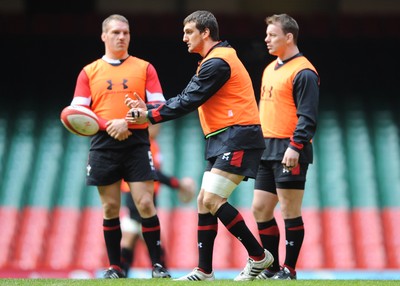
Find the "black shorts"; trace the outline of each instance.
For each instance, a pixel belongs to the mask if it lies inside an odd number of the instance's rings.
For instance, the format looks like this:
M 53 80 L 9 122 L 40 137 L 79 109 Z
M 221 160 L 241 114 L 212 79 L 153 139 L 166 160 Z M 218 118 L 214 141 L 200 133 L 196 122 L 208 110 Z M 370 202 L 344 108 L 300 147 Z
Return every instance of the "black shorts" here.
M 299 163 L 297 167 L 293 171 L 288 171 L 284 169 L 280 161 L 269 161 L 261 160 L 255 182 L 255 189 L 262 190 L 276 194 L 276 188 L 289 189 L 299 189 L 304 190 L 307 172 L 309 164 L 305 163 Z
M 222 154 L 215 157 L 209 158 L 205 171 L 209 171 L 213 168 L 215 168 L 234 174 L 245 176 L 244 180 L 247 180 L 249 178 L 255 178 L 262 153 L 263 153 L 263 149 L 252 149 L 248 150 L 243 150 L 228 152 Z
M 152 157 L 149 146 L 145 144 L 119 150 L 93 150 L 89 152 L 88 164 L 87 165 L 86 184 L 98 186 L 109 185 L 123 179 L 127 182 L 139 182 L 157 179 Z

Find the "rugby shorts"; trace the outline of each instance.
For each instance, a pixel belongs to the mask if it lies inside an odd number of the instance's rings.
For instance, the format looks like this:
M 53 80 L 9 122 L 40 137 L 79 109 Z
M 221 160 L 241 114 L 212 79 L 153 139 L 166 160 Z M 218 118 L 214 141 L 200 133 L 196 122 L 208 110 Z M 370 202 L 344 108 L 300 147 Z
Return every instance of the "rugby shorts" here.
M 90 150 L 88 160 L 86 171 L 86 184 L 98 186 L 109 185 L 123 179 L 127 182 L 139 182 L 152 180 L 156 180 L 157 176 L 155 170 L 151 153 L 148 145 L 139 145 L 129 148 L 114 150 Z
M 304 190 L 307 172 L 309 164 L 307 163 L 300 163 L 291 171 L 289 171 L 283 167 L 282 163 L 279 161 L 262 160 L 259 166 L 258 171 L 255 182 L 255 189 L 262 190 L 276 194 L 276 188 L 285 189 L 299 189 Z
M 205 171 L 209 171 L 213 168 L 219 169 L 230 173 L 245 176 L 244 180 L 247 180 L 249 178 L 255 178 L 262 153 L 263 153 L 263 149 L 251 149 L 247 150 L 241 150 L 229 152 L 226 152 L 215 157 L 209 158 L 207 164 Z

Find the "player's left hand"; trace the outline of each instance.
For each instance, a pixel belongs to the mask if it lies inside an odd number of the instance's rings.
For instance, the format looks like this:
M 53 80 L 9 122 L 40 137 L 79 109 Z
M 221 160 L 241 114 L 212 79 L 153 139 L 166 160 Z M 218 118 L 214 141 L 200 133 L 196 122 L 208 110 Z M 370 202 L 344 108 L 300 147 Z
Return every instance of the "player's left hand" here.
M 294 150 L 290 148 L 286 148 L 288 149 L 286 150 L 282 161 L 281 162 L 286 169 L 290 171 L 298 165 L 299 158 L 300 154 Z
M 140 108 L 146 110 L 147 110 L 147 108 L 146 104 L 139 95 L 138 93 L 134 92 L 133 96 L 134 94 L 135 99 L 130 98 L 128 94 L 125 95 L 125 101 L 124 103 L 130 108 Z

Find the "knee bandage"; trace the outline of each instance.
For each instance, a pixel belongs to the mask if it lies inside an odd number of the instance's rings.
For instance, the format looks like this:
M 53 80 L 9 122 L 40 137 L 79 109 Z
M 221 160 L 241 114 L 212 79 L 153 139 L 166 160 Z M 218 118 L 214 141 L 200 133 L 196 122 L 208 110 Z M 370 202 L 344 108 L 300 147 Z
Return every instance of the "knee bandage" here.
M 203 176 L 201 188 L 205 190 L 204 191 L 218 195 L 224 198 L 228 198 L 235 188 L 236 188 L 237 184 L 236 184 L 230 180 L 220 175 L 213 173 L 209 172 L 205 172 Z

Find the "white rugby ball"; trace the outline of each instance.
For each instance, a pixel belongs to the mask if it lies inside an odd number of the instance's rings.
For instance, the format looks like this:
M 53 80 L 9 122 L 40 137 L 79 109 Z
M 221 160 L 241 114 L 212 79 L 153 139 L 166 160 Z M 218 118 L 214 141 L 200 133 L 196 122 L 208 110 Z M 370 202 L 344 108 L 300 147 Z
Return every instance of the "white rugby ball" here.
M 73 106 L 68 106 L 63 109 L 60 115 L 61 122 L 67 130 L 74 134 L 84 136 L 91 136 L 97 133 L 99 129 L 99 123 L 97 115 L 90 109 L 86 107 L 82 106 L 75 105 Z

